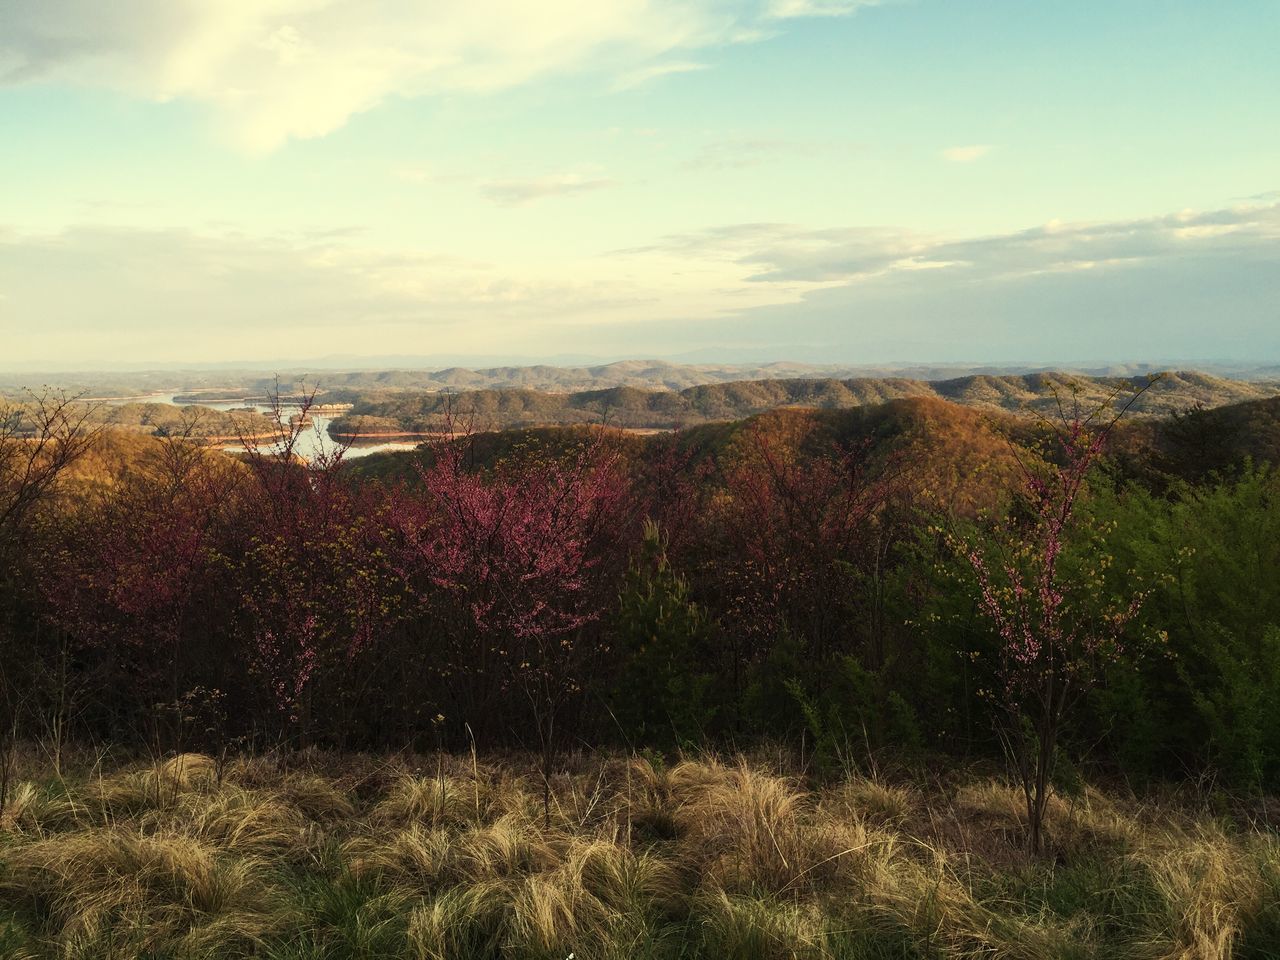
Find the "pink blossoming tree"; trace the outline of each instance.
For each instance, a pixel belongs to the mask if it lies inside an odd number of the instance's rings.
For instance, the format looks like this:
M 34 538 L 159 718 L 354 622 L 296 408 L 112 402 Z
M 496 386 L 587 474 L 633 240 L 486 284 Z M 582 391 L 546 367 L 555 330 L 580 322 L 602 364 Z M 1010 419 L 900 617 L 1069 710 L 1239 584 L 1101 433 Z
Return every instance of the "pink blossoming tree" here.
M 585 681 L 604 652 L 597 623 L 616 598 L 616 584 L 640 510 L 617 453 L 602 432 L 566 456 L 556 457 L 527 452 L 487 469 L 474 469 L 471 435 L 453 433 L 451 422 L 447 438 L 433 444 L 431 465 L 420 468 L 417 496 L 403 496 L 393 512 L 401 544 L 399 566 L 411 592 L 418 597 L 424 616 L 435 624 L 439 671 L 452 689 L 461 720 L 480 731 L 497 703 L 516 698 L 525 705 L 542 754 L 544 781 L 549 775 L 562 711 L 581 697 Z
M 1086 417 L 1075 406 L 1068 414 L 1061 405 L 1059 421 L 1050 423 L 1058 449 L 1040 469 L 1021 459 L 1023 481 L 1009 527 L 984 545 L 972 540 L 959 546 L 977 578 L 977 606 L 998 634 L 997 689 L 985 692 L 999 707 L 1003 737 L 1017 771 L 1026 806 L 1029 850 L 1035 855 L 1043 849 L 1045 816 L 1062 729 L 1074 706 L 1101 678 L 1104 667 L 1120 655 L 1125 632 L 1139 611 L 1146 594 L 1136 588 L 1129 597 L 1107 596 L 1101 573 L 1111 562 L 1102 542 L 1105 531 L 1091 528 L 1078 509 L 1089 477 L 1099 461 L 1120 418 L 1142 394 L 1140 390 L 1107 419 L 1103 411 L 1116 409 L 1111 401 Z

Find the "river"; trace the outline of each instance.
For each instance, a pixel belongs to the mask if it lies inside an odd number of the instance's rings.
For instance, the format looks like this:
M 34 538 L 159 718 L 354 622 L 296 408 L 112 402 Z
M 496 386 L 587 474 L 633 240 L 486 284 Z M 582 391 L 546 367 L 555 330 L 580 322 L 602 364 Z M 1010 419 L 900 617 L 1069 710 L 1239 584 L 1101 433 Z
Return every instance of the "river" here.
M 301 430 L 294 447 L 294 452 L 305 461 L 311 462 L 321 455 L 335 453 L 342 446 L 329 437 L 327 430 L 333 418 L 314 414 L 311 418 L 312 425 Z M 198 403 L 179 403 L 176 398 L 187 394 L 160 393 L 145 396 L 114 399 L 103 401 L 112 404 L 137 403 L 160 403 L 177 406 L 200 406 L 222 411 L 237 409 L 250 409 L 270 415 L 273 408 L 269 405 L 252 403 L 242 399 L 205 401 Z M 360 457 L 379 452 L 414 449 L 418 444 L 411 442 L 384 442 L 348 446 L 344 458 Z M 299 405 L 284 404 L 280 408 L 281 417 L 287 422 L 289 418 L 301 412 Z M 269 452 L 278 448 L 279 444 L 265 444 L 256 448 L 262 452 Z M 229 443 L 221 448 L 230 451 L 243 451 L 243 445 Z

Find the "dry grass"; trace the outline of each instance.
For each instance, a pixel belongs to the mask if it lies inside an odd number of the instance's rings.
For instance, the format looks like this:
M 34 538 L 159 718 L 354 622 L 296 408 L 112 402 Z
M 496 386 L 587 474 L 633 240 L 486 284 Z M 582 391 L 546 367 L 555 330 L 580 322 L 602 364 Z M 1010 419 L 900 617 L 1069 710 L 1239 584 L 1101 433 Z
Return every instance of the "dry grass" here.
M 27 901 L 46 921 L 61 952 L 73 955 L 135 956 L 137 952 L 164 944 L 185 955 L 217 943 L 230 950 L 258 941 L 278 920 L 263 861 L 248 856 L 228 857 L 215 847 L 188 836 L 169 834 L 147 835 L 123 828 L 87 830 L 58 835 L 6 850 L 4 874 L 0 890 L 17 902 Z
M 890 827 L 900 826 L 908 821 L 918 809 L 919 802 L 917 792 L 909 786 L 888 784 L 876 779 L 858 779 L 848 781 L 827 792 L 823 799 L 828 809 L 838 816 L 862 818 L 868 822 Z
M 1142 847 L 1133 855 L 1151 869 L 1165 907 L 1161 934 L 1154 943 L 1160 956 L 1182 960 L 1229 960 L 1240 937 L 1243 924 L 1264 906 L 1263 899 L 1270 893 L 1259 875 L 1257 862 L 1247 849 L 1232 843 L 1221 830 L 1211 825 L 1197 825 L 1188 832 L 1172 829 L 1155 843 Z
M 1280 956 L 1280 841 L 1260 829 L 1222 826 L 1186 802 L 1138 800 L 1093 789 L 1071 799 L 1055 798 L 1049 812 L 1050 858 L 1034 863 L 1023 854 L 1021 794 L 999 781 L 972 780 L 953 787 L 856 779 L 819 788 L 764 764 L 703 757 L 665 765 L 647 760 L 571 758 L 553 779 L 551 803 L 544 811 L 541 780 L 519 761 L 473 767 L 468 760 L 306 757 L 236 760 L 220 770 L 206 757 L 187 755 L 159 764 L 19 784 L 0 816 L 0 957 L 258 957 L 558 958 L 707 957 L 778 958 L 1170 958 L 1216 960 Z

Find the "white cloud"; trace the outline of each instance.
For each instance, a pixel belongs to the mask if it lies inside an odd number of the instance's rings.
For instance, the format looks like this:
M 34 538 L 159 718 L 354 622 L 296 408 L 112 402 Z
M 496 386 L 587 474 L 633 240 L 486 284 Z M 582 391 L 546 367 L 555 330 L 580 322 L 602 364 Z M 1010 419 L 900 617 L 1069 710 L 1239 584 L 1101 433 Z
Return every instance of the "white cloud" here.
M 655 253 L 735 263 L 741 268 L 744 281 L 794 286 L 863 282 L 897 273 L 927 270 L 961 273 L 967 282 L 986 283 L 1050 271 L 1175 261 L 1181 258 L 1227 257 L 1261 251 L 1280 256 L 1280 202 L 1201 212 L 1185 211 L 1141 220 L 1074 223 L 1053 220 L 1040 227 L 1009 234 L 959 239 L 929 236 L 898 228 L 841 228 L 814 230 L 786 224 L 752 223 L 725 226 L 697 233 L 672 236 L 657 244 L 620 252 L 628 256 Z
M 879 0 L 772 0 L 767 9 L 767 16 L 776 19 L 784 19 L 806 17 L 826 17 L 851 15 L 861 8 L 878 4 Z
M 428 167 L 407 165 L 394 168 L 391 172 L 395 178 L 406 182 L 422 184 L 438 180 L 439 176 Z
M 944 149 L 941 153 L 942 157 L 949 161 L 959 163 L 969 163 L 981 159 L 990 153 L 992 147 L 988 145 L 969 145 L 965 146 L 957 146 Z
M 358 236 L 332 232 L 322 237 L 254 237 L 241 234 L 81 227 L 50 234 L 17 233 L 0 227 L 0 288 L 9 298 L 0 305 L 0 329 L 24 331 L 5 345 L 0 364 L 79 363 L 189 359 L 219 360 L 321 353 L 358 340 L 360 348 L 409 353 L 523 352 L 538 355 L 579 349 L 584 336 L 606 339 L 620 326 L 724 316 L 734 307 L 786 302 L 793 297 L 785 285 L 743 285 L 739 265 L 656 253 L 630 258 L 588 257 L 527 264 L 478 262 L 416 249 L 387 249 L 368 245 Z M 742 292 L 731 306 L 724 296 L 728 289 Z
M 530 178 L 505 179 L 481 181 L 479 185 L 480 192 L 487 198 L 502 205 L 522 205 L 549 197 L 571 195 L 598 190 L 614 185 L 615 181 L 601 177 L 591 177 L 571 173 Z
M 673 61 L 652 64 L 624 73 L 615 80 L 613 87 L 614 91 L 630 90 L 647 84 L 663 77 L 704 70 L 708 68 L 707 64 L 689 61 Z
M 684 166 L 688 169 L 717 171 L 746 168 L 789 157 L 812 157 L 838 149 L 843 145 L 832 142 L 802 141 L 772 138 L 725 138 L 706 142 Z M 844 144 L 846 150 L 857 146 L 852 144 Z
M 227 136 L 247 151 L 269 151 L 289 139 L 323 136 L 389 97 L 500 90 L 559 73 L 592 72 L 623 87 L 704 66 L 688 58 L 689 52 L 758 39 L 757 14 L 731 12 L 720 0 L 606 0 L 588 5 L 572 0 L 433 0 L 413 3 L 406 0 L 5 0 L 0 5 L 0 83 L 43 82 L 105 87 L 156 100 L 181 98 L 209 105 Z

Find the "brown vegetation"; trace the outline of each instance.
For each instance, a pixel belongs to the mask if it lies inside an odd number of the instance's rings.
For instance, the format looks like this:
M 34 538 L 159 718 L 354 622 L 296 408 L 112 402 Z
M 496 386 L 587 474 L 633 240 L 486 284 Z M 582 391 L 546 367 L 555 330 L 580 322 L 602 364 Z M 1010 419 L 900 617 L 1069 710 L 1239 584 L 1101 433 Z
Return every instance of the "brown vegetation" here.
M 1280 941 L 1280 844 L 1205 813 L 1193 795 L 1144 800 L 1091 789 L 1053 800 L 1047 823 L 1055 862 L 1028 861 L 1021 848 L 1023 805 L 1016 789 L 975 775 L 950 782 L 910 780 L 892 784 L 858 777 L 824 785 L 806 782 L 780 757 L 655 759 L 577 757 L 553 780 L 551 818 L 543 818 L 540 777 L 519 757 L 497 764 L 447 756 L 362 757 L 310 754 L 218 762 L 185 754 L 159 764 L 108 771 L 96 765 L 71 778 L 23 781 L 0 821 L 0 945 L 10 957 L 604 957 L 830 958 L 839 957 L 1131 957 L 1215 959 L 1270 956 Z

